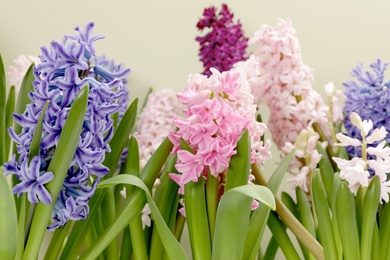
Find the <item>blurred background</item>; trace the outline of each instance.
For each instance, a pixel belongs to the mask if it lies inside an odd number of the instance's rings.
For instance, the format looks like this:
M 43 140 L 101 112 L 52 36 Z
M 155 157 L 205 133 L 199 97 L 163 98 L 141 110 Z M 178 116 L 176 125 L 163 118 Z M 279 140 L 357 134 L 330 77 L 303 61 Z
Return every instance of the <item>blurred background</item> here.
M 157 1 L 145 0 L 77 1 L 73 0 L 61 1 L 38 0 L 40 1 L 0 0 L 0 51 L 7 69 L 12 63 L 13 59 L 22 54 L 38 56 L 41 46 L 48 46 L 53 39 L 60 41 L 65 34 L 74 34 L 74 26 L 84 27 L 88 22 L 95 22 L 94 34 L 104 34 L 106 39 L 96 42 L 96 54 L 99 56 L 104 54 L 118 63 L 123 63 L 132 70 L 128 79 L 131 99 L 138 97 L 143 100 L 150 86 L 155 89 L 170 88 L 180 91 L 185 87 L 188 75 L 203 71 L 198 55 L 199 45 L 194 39 L 199 34 L 196 25 L 203 12 L 203 8 L 213 5 L 219 8 L 222 3 L 227 3 L 236 18 L 241 21 L 246 37 L 250 37 L 264 24 L 275 25 L 278 18 L 290 18 L 297 31 L 305 64 L 314 69 L 315 83 L 313 87 L 322 95 L 324 85 L 329 82 L 334 82 L 337 88 L 343 90 L 342 83 L 351 79 L 350 72 L 360 61 L 366 68 L 378 58 L 386 62 L 390 62 L 390 24 L 389 19 L 390 1 L 373 0 L 283 1 L 278 0 L 270 1 L 251 0 L 233 1 L 217 1 L 211 0 L 185 1 L 173 0 Z M 265 172 L 269 177 L 280 157 L 274 148 L 274 159 L 265 165 Z M 266 122 L 269 115 L 267 109 L 263 108 L 261 112 Z M 283 186 L 283 190 L 290 189 L 286 181 Z

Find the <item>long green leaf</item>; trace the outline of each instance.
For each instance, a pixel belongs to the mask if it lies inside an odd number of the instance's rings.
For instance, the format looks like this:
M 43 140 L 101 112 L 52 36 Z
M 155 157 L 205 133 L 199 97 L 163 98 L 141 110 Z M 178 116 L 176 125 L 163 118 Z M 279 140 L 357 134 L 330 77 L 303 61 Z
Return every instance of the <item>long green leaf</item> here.
M 6 162 L 8 155 L 6 151 L 6 84 L 4 66 L 1 55 L 0 56 L 0 165 L 2 165 Z
M 332 197 L 333 181 L 334 175 L 334 171 L 332 165 L 326 152 L 322 145 L 319 142 L 317 145 L 317 150 L 321 155 L 321 159 L 319 163 L 319 167 L 322 180 L 323 184 L 325 188 L 329 204 L 331 203 L 330 200 Z
M 17 238 L 18 230 L 17 215 L 13 196 L 9 185 L 5 176 L 4 176 L 2 168 L 0 168 L 0 215 L 1 213 L 0 222 L 0 240 L 0 259 L 8 260 L 14 259 L 16 253 L 17 245 Z
M 336 215 L 339 232 L 343 250 L 344 259 L 356 260 L 360 260 L 360 246 L 356 220 L 355 203 L 353 196 L 350 190 L 345 182 L 343 182 L 337 191 L 336 208 Z
M 289 259 L 299 260 L 300 258 L 297 252 L 288 236 L 284 227 L 277 217 L 276 213 L 272 212 L 271 213 L 268 221 L 268 225 L 277 243 L 280 247 L 286 258 L 286 259 L 291 260 Z
M 155 201 L 164 220 L 168 223 L 170 219 L 176 219 L 178 204 L 175 205 L 178 190 L 179 186 L 169 177 L 168 173 L 177 173 L 175 166 L 177 158 L 177 155 L 172 156 L 172 160 L 167 160 L 166 169 L 165 173 L 160 177 L 161 184 L 157 187 L 154 195 Z M 151 240 L 150 249 L 150 259 L 160 259 L 164 252 L 164 248 L 160 237 L 157 229 L 153 229 Z
M 84 120 L 84 117 L 87 106 L 88 96 L 88 86 L 84 86 L 75 100 L 67 118 L 59 139 L 58 143 L 47 171 L 54 172 L 55 176 L 51 182 L 47 184 L 47 189 L 51 194 L 53 202 L 50 206 L 40 202 L 37 204 L 33 219 L 30 233 L 23 259 L 36 259 L 48 224 L 50 219 L 51 214 L 54 207 L 54 202 L 56 201 L 67 173 L 67 171 L 72 160 L 77 147 Z
M 361 259 L 371 259 L 372 239 L 374 226 L 376 222 L 376 215 L 379 203 L 380 197 L 380 189 L 381 189 L 379 177 L 375 175 L 371 180 L 364 197 L 363 208 L 364 210 L 362 218 L 362 223 L 361 246 Z
M 384 209 L 380 223 L 379 236 L 380 234 L 379 242 L 380 240 L 380 260 L 384 260 L 390 258 L 390 248 L 389 244 L 390 230 L 390 203 L 386 203 Z M 389 251 L 389 253 L 386 252 Z
M 322 183 L 321 177 L 318 171 L 314 171 L 312 182 L 312 187 L 314 204 L 315 210 L 317 214 L 318 220 L 318 227 L 319 237 L 324 250 L 325 259 L 337 259 L 338 257 L 334 236 L 328 203 L 327 201 L 324 187 Z
M 204 182 L 202 177 L 200 177 L 197 182 L 190 182 L 185 185 L 184 191 L 185 195 L 184 196 L 186 205 L 185 212 L 186 210 L 187 223 L 190 236 L 191 248 L 194 259 L 211 259 L 211 241 L 207 216 L 206 208 L 206 204 L 204 190 Z
M 273 193 L 266 187 L 258 185 L 245 185 L 231 189 L 221 197 L 217 213 L 217 218 L 215 232 L 213 240 L 213 251 L 212 259 L 243 259 L 244 244 L 236 239 L 238 233 L 243 232 L 245 235 L 248 230 L 251 207 L 252 206 L 247 204 L 247 200 L 255 199 L 267 206 L 273 210 L 276 208 Z M 249 205 L 244 211 L 237 211 L 236 207 L 242 203 Z
M 226 177 L 225 193 L 234 188 L 247 184 L 250 170 L 250 142 L 248 130 L 245 130 L 241 135 L 237 143 L 236 149 L 237 153 L 231 158 Z M 235 225 L 238 223 L 244 227 L 244 228 L 234 234 L 235 238 L 235 246 L 228 249 L 233 251 L 231 252 L 242 257 L 244 249 L 246 236 L 247 236 L 247 229 L 249 225 L 250 213 L 251 212 L 246 209 L 251 208 L 252 198 L 244 197 L 240 198 L 241 202 L 235 206 L 236 212 L 241 212 L 244 214 L 237 214 L 234 219 L 231 219 L 230 225 Z M 223 251 L 224 249 L 220 247 L 213 247 L 213 252 L 219 251 Z M 218 194 L 218 186 L 215 187 L 214 193 Z M 224 245 L 216 241 L 217 245 L 222 246 Z M 219 233 L 223 236 L 223 231 Z M 216 227 L 219 225 L 216 222 Z
M 120 175 L 111 178 L 107 180 L 103 181 L 99 184 L 99 188 L 103 188 L 108 187 L 113 185 L 122 184 L 134 185 L 143 190 L 146 195 L 146 198 L 150 207 L 153 218 L 155 222 L 165 248 L 167 253 L 171 259 L 188 259 L 188 258 L 180 244 L 173 235 L 166 224 L 161 215 L 155 203 L 154 202 L 148 187 L 138 177 L 130 175 Z M 80 259 L 89 259 L 84 254 Z
M 15 111 L 16 114 L 21 114 L 25 111 L 27 104 L 31 102 L 28 96 L 28 95 L 33 89 L 32 81 L 33 82 L 34 81 L 34 77 L 33 70 L 34 64 L 31 64 L 31 65 L 28 69 L 22 81 L 21 86 L 17 99 Z M 14 129 L 15 133 L 19 134 L 21 130 L 21 126 L 17 124 L 14 124 Z
M 261 204 L 253 213 L 250 220 L 249 227 L 245 243 L 243 259 L 254 259 L 258 251 L 260 246 L 260 242 L 266 225 L 269 213 L 269 208 Z M 283 179 L 290 163 L 295 153 L 295 149 L 286 156 L 272 175 L 268 183 L 263 178 L 259 167 L 256 163 L 252 165 L 252 173 L 255 177 L 257 182 L 262 185 L 266 185 L 270 189 L 274 196 L 276 196 Z
M 30 147 L 29 158 L 29 162 L 31 161 L 33 157 L 37 156 L 39 154 L 40 144 L 41 139 L 42 135 L 43 122 L 46 112 L 49 102 L 50 101 L 46 101 L 44 106 L 41 112 L 36 126 L 34 132 L 32 140 Z
M 112 152 L 106 154 L 103 164 L 107 166 L 110 170 L 109 178 L 117 167 L 117 163 L 121 154 L 126 141 L 127 141 L 135 123 L 138 100 L 137 97 L 129 107 L 118 126 L 114 135 L 110 143 L 110 147 Z
M 6 123 L 5 128 L 6 134 L 5 139 L 6 137 L 6 142 L 5 142 L 7 158 L 10 153 L 10 151 L 11 145 L 10 147 L 11 141 L 10 137 L 7 133 L 7 129 L 11 127 L 12 127 L 13 121 L 13 117 L 12 115 L 15 109 L 15 88 L 14 86 L 10 86 L 12 87 L 10 88 L 7 100 L 6 109 Z
M 308 202 L 307 196 L 298 186 L 295 190 L 296 192 L 297 204 L 295 204 L 292 198 L 285 192 L 282 193 L 282 201 L 286 206 L 302 224 L 309 232 L 313 237 L 316 237 L 314 223 L 309 201 Z M 313 259 L 313 257 L 305 246 L 298 240 L 303 256 L 304 255 L 305 259 Z
M 244 185 L 248 183 L 249 174 L 250 170 L 250 157 L 251 153 L 250 148 L 250 142 L 248 130 L 245 130 L 241 135 L 237 143 L 236 149 L 237 153 L 233 155 L 230 161 L 229 166 L 226 177 L 225 192 L 233 188 Z

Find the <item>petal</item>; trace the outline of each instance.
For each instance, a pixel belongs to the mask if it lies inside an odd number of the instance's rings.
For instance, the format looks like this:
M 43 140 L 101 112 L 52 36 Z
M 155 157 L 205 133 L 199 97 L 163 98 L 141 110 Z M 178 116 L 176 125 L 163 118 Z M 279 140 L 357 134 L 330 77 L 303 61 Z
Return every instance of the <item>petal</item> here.
M 334 144 L 337 146 L 361 146 L 362 144 L 358 139 L 354 139 L 341 133 L 337 133 L 339 134 L 336 134 L 336 138 L 341 142 L 339 143 Z

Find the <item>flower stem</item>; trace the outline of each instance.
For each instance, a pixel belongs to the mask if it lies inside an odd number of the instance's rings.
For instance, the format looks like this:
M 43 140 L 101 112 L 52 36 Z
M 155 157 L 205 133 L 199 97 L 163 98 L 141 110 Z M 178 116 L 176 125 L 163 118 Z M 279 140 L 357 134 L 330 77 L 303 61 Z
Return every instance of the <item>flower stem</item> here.
M 44 259 L 46 260 L 53 259 L 57 259 L 60 252 L 62 248 L 64 240 L 69 230 L 73 223 L 72 221 L 68 221 L 63 229 L 57 229 L 54 234 L 47 250 Z
M 218 178 L 210 174 L 210 171 L 208 175 L 206 187 L 207 212 L 208 216 L 210 231 L 210 237 L 213 238 L 214 234 L 216 216 L 217 212 L 218 197 L 219 191 L 219 185 Z
M 142 222 L 141 217 L 140 215 L 136 217 L 129 223 L 131 237 L 133 252 L 134 259 L 141 260 L 147 260 L 148 258 L 143 228 L 142 227 Z

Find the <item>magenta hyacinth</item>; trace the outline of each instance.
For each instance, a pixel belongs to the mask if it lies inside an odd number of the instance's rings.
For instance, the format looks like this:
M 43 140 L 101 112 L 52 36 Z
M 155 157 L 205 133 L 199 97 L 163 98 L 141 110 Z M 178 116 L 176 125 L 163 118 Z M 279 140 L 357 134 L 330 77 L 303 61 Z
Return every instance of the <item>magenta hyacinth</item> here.
M 217 15 L 217 11 L 215 7 L 206 8 L 204 11 L 203 16 L 197 24 L 197 28 L 201 31 L 206 31 L 207 29 L 211 30 L 203 36 L 197 36 L 196 39 L 200 44 L 200 49 L 199 53 L 201 62 L 203 63 L 204 69 L 203 74 L 209 76 L 212 74 L 209 68 L 215 68 L 221 72 L 230 70 L 235 63 L 246 59 L 245 54 L 248 40 L 245 36 L 240 22 L 234 23 L 233 20 L 233 15 L 226 4 L 223 4 L 221 10 Z

